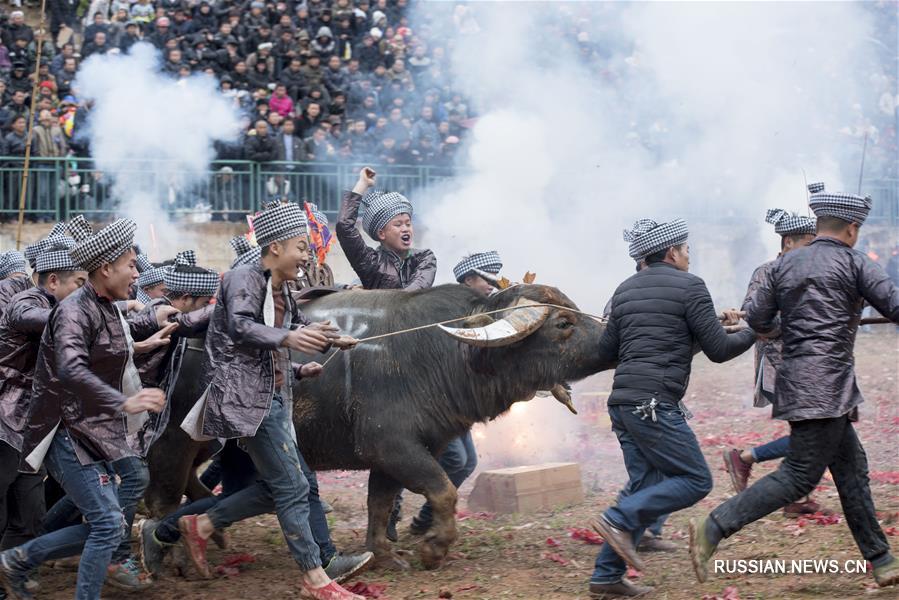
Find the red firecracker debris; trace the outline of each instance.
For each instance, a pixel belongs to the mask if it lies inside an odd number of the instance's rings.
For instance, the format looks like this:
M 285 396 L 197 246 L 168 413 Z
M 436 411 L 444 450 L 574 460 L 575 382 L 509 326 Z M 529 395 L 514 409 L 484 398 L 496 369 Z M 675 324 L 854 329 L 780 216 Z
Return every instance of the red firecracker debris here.
M 631 567 L 628 567 L 626 574 L 626 577 L 630 579 L 637 579 L 641 577 L 642 577 L 642 572 L 638 571 Z
M 572 539 L 579 540 L 589 544 L 600 545 L 604 543 L 603 538 L 597 533 L 591 529 L 583 528 L 569 528 L 568 530 L 569 534 Z
M 899 472 L 895 471 L 872 471 L 868 474 L 872 481 L 891 484 L 895 485 L 899 485 Z
M 367 583 L 359 581 L 346 589 L 352 593 L 368 598 L 381 598 L 386 590 L 386 585 L 374 583 Z
M 233 577 L 240 574 L 240 569 L 243 565 L 255 563 L 255 559 L 252 555 L 246 554 L 237 554 L 226 557 L 223 562 L 215 567 L 215 574 L 225 577 Z
M 546 545 L 550 547 L 558 547 L 560 546 L 560 542 L 549 536 L 546 540 Z
M 729 586 L 724 589 L 722 593 L 717 595 L 706 594 L 702 596 L 702 600 L 741 600 L 737 588 L 734 586 Z
M 884 533 L 889 536 L 899 536 L 899 527 L 889 527 L 884 530 Z
M 569 560 L 556 553 L 544 553 L 542 556 L 550 561 L 555 562 L 563 566 L 567 566 L 570 562 Z

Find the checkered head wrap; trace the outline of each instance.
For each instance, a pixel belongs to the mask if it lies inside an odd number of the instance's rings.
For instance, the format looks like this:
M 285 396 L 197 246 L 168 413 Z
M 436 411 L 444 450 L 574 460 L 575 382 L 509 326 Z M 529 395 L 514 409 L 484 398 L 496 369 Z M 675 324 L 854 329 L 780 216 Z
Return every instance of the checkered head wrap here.
M 823 184 L 811 184 L 809 188 L 810 192 L 814 186 L 818 191 L 811 194 L 808 204 L 817 217 L 835 217 L 848 222 L 863 225 L 873 205 L 871 198 L 847 193 L 825 193 Z
M 268 204 L 263 211 L 253 219 L 253 227 L 257 243 L 261 249 L 269 244 L 306 234 L 306 223 L 303 210 L 297 203 L 281 203 L 276 201 Z
M 810 194 L 816 194 L 825 191 L 825 184 L 822 182 L 815 182 L 807 185 Z
M 169 293 L 184 294 L 192 296 L 214 296 L 219 282 L 218 272 L 196 266 L 196 254 L 192 249 L 178 253 L 175 258 L 174 264 L 165 269 L 165 284 Z
M 155 286 L 164 282 L 165 267 L 154 267 L 146 255 L 141 254 L 137 256 L 137 268 L 140 274 L 136 284 L 138 288 L 142 289 Z
M 26 259 L 33 270 L 36 269 L 37 259 L 47 246 L 47 243 L 50 238 L 55 236 L 64 235 L 66 231 L 66 224 L 61 222 L 54 225 L 47 237 L 37 241 L 25 248 L 24 253 Z
M 453 269 L 453 272 L 457 282 L 461 283 L 468 274 L 475 270 L 479 270 L 494 275 L 498 275 L 501 270 L 503 265 L 498 252 L 492 250 L 487 252 L 474 253 L 464 257 Z
M 71 251 L 71 256 L 74 262 L 88 272 L 94 271 L 106 263 L 113 262 L 133 247 L 134 235 L 137 225 L 129 219 L 120 219 L 103 228 L 98 233 L 93 233 L 90 224 L 84 219 L 83 215 L 77 215 L 69 224 L 70 231 L 77 244 Z
M 623 235 L 624 241 L 629 243 L 629 256 L 636 261 L 643 259 L 650 255 L 673 246 L 686 242 L 688 235 L 688 230 L 685 221 L 680 219 L 661 224 L 649 219 L 639 219 L 630 230 L 624 230 Z
M 782 209 L 769 209 L 766 214 L 766 222 L 775 226 L 775 233 L 782 236 L 791 235 L 816 234 L 816 220 L 809 217 L 798 215 L 794 213 L 789 213 Z
M 61 234 L 46 238 L 45 248 L 41 254 L 37 258 L 35 270 L 39 273 L 76 271 L 81 268 L 73 262 L 70 254 L 71 250 L 75 245 L 75 241 L 71 237 Z
M 394 192 L 371 192 L 363 201 L 364 211 L 362 218 L 362 225 L 366 232 L 373 240 L 378 241 L 378 233 L 396 216 L 403 214 L 413 215 L 413 207 L 407 198 L 401 194 Z
M 256 262 L 261 258 L 261 248 L 257 246 L 252 246 L 249 241 L 245 236 L 236 236 L 230 240 L 230 244 L 235 251 L 236 257 L 231 265 L 231 270 L 239 266 Z
M 26 268 L 26 260 L 24 254 L 13 250 L 0 254 L 0 279 L 5 278 L 14 273 L 27 273 Z

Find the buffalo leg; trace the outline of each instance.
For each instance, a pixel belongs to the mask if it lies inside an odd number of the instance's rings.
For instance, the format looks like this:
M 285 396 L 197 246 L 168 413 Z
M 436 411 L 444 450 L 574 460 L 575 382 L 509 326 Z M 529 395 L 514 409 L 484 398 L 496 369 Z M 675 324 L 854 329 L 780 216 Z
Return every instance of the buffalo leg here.
M 424 495 L 432 506 L 434 518 L 432 526 L 424 538 L 419 548 L 420 557 L 425 567 L 431 569 L 439 567 L 457 536 L 455 518 L 457 491 L 436 459 L 424 448 L 385 453 L 392 458 L 388 461 L 382 460 L 379 466 L 403 487 L 415 493 Z M 392 500 L 392 495 L 384 511 L 385 526 Z M 382 536 L 384 527 L 381 527 Z
M 368 511 L 368 528 L 366 545 L 369 550 L 374 553 L 376 561 L 382 567 L 409 569 L 408 563 L 392 552 L 391 545 L 386 536 L 386 530 L 389 516 L 396 494 L 401 490 L 401 486 L 395 479 L 376 469 L 371 469 L 369 476 L 367 505 Z

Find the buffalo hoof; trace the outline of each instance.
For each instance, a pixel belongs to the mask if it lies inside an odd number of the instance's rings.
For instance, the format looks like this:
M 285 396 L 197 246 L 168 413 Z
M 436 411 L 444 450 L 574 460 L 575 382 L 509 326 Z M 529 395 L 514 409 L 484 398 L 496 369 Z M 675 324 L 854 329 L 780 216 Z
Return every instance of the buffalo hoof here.
M 419 547 L 419 555 L 424 567 L 429 570 L 433 570 L 439 568 L 442 564 L 448 552 L 449 544 L 440 542 L 428 536 Z

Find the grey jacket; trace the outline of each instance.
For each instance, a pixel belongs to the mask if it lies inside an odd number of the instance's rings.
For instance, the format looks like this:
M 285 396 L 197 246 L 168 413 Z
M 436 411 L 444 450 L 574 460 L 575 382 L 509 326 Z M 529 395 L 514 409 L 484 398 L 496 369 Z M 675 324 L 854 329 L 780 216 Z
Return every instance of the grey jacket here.
M 892 283 L 883 269 L 863 254 L 832 238 L 819 237 L 806 247 L 795 250 L 776 260 L 757 289 L 744 304 L 746 319 L 751 327 L 762 333 L 776 330 L 779 312 L 783 346 L 783 362 L 778 374 L 773 414 L 775 418 L 791 421 L 839 417 L 848 414 L 863 401 L 855 378 L 853 349 L 862 308 L 866 299 L 878 312 L 899 324 L 899 288 Z

